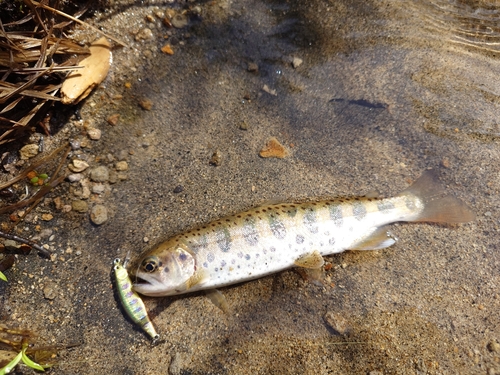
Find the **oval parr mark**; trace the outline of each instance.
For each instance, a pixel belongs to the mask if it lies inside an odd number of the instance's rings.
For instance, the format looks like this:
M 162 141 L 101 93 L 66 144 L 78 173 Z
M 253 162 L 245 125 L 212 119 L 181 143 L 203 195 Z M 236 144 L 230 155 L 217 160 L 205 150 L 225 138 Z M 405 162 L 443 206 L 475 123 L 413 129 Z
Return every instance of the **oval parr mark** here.
M 353 214 L 355 218 L 359 221 L 365 218 L 367 213 L 367 210 L 365 206 L 362 202 L 354 202 L 353 205 Z
M 303 222 L 306 228 L 313 234 L 318 233 L 318 229 L 316 211 L 312 209 L 305 212 L 303 219 Z

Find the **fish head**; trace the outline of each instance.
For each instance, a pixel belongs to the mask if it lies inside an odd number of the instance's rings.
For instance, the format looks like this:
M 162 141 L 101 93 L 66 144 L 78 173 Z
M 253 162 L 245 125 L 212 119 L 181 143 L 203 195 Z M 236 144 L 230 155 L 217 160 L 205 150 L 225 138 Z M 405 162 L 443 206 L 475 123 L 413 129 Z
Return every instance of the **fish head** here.
M 131 266 L 130 271 L 134 280 L 133 289 L 138 293 L 149 296 L 164 296 L 180 294 L 186 292 L 190 286 L 189 282 L 192 278 L 196 271 L 196 262 L 194 256 L 187 246 L 187 245 L 179 241 L 173 240 L 161 244 L 157 247 L 147 252 L 140 257 Z

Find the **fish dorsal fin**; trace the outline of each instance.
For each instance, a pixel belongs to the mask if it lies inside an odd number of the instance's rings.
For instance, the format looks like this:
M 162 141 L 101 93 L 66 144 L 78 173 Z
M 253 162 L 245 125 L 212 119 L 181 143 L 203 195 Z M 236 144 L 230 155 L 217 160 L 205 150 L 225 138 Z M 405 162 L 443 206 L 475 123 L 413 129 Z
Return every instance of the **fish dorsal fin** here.
M 351 250 L 376 250 L 386 248 L 394 244 L 398 240 L 387 231 L 386 227 L 381 227 L 376 229 L 366 237 L 359 242 L 349 248 Z
M 324 260 L 320 253 L 316 250 L 311 253 L 305 254 L 296 259 L 294 263 L 297 266 L 310 269 L 317 269 L 321 268 L 324 264 Z

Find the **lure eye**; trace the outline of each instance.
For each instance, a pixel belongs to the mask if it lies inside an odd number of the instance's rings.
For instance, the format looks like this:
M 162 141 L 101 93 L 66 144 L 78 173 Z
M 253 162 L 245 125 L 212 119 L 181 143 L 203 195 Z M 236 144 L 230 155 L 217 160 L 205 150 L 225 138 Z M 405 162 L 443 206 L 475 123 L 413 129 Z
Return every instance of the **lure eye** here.
M 150 258 L 146 258 L 142 263 L 142 269 L 146 272 L 151 273 L 157 270 L 159 265 L 158 264 L 158 259 L 155 257 L 148 257 Z

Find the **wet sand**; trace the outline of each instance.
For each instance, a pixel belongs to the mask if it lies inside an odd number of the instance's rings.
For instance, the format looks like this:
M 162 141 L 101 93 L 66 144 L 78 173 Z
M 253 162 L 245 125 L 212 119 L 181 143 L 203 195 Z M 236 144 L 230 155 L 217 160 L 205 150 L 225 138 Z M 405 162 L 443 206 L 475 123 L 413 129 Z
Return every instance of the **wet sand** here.
M 133 49 L 115 49 L 112 70 L 104 84 L 81 107 L 82 118 L 102 130 L 102 138 L 75 152 L 94 166 L 105 165 L 111 169 L 120 158 L 128 162 L 127 178 L 110 186 L 109 192 L 89 197 L 90 206 L 101 203 L 107 207 L 109 220 L 95 227 L 87 214 L 58 212 L 50 202 L 37 208 L 37 213 L 54 212 L 53 221 L 25 223 L 29 234 L 37 224 L 53 230 L 55 237 L 50 246 L 58 251 L 53 262 L 33 255 L 19 258 L 14 268 L 6 272 L 10 282 L 0 284 L 0 317 L 9 324 L 34 330 L 43 344 L 81 342 L 78 347 L 61 351 L 55 374 L 500 374 L 500 295 L 499 216 L 500 162 L 498 135 L 500 67 L 493 43 L 494 29 L 488 39 L 471 26 L 466 40 L 460 30 L 496 16 L 490 6 L 475 14 L 469 7 L 443 8 L 441 3 L 419 5 L 407 2 L 298 2 L 246 1 L 118 6 L 96 17 L 102 27 L 128 42 Z M 351 251 L 326 258 L 334 266 L 326 272 L 323 286 L 305 280 L 293 270 L 223 289 L 231 311 L 226 315 L 200 293 L 171 298 L 144 298 L 147 308 L 164 342 L 152 348 L 146 335 L 125 318 L 113 289 L 111 270 L 113 259 L 130 251 L 133 256 L 194 225 L 269 201 L 359 195 L 377 191 L 388 197 L 402 191 L 428 167 L 437 170 L 448 191 L 466 201 L 477 215 L 476 222 L 461 225 L 397 224 L 390 229 L 400 239 L 392 248 L 376 251 Z M 183 29 L 167 28 L 154 13 L 169 8 L 188 9 L 189 25 Z M 258 153 L 270 137 L 275 137 L 291 151 L 284 159 L 261 158 Z M 83 124 L 73 119 L 47 146 L 55 146 L 66 138 L 84 138 Z M 68 181 L 53 193 L 67 202 L 76 199 Z M 137 41 L 134 36 L 150 27 L 154 38 Z M 43 297 L 47 284 L 57 291 L 54 300 Z M 121 114 L 117 126 L 109 125 L 106 120 L 113 113 Z M 209 163 L 216 150 L 222 155 L 218 167 Z M 174 55 L 163 54 L 159 48 L 171 42 Z M 152 110 L 141 109 L 139 100 L 150 99 Z M 81 31 L 78 36 L 91 41 L 96 35 Z M 300 66 L 292 66 L 293 57 L 302 59 Z M 145 21 L 146 15 L 153 15 L 154 22 Z M 121 101 L 109 99 L 123 94 Z

